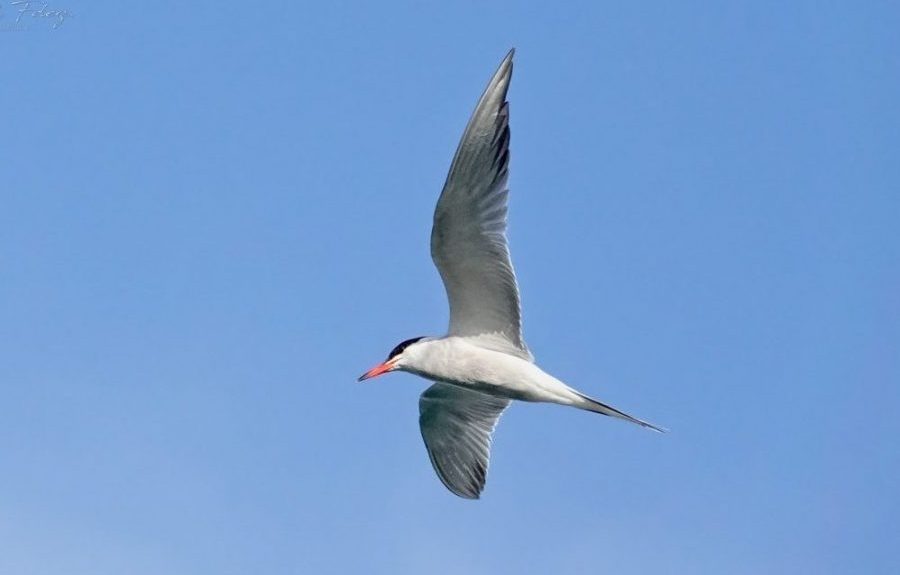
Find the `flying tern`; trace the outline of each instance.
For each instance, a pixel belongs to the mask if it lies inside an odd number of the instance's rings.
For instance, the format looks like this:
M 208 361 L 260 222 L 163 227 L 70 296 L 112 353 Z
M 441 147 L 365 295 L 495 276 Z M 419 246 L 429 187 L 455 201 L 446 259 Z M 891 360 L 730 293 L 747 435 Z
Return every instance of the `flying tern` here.
M 450 308 L 449 333 L 442 337 L 419 337 L 406 340 L 392 349 L 386 360 L 359 377 L 359 382 L 393 371 L 406 371 L 435 382 L 419 398 L 421 434 L 436 473 L 445 486 L 458 497 L 478 499 L 485 485 L 493 430 L 499 418 L 512 400 L 560 404 L 626 420 L 656 431 L 663 430 L 594 399 L 560 381 L 537 366 L 523 338 L 519 293 L 506 238 L 510 131 L 507 93 L 512 73 L 514 50 L 510 50 L 484 90 L 461 138 L 435 210 L 431 238 L 431 255 L 445 286 Z

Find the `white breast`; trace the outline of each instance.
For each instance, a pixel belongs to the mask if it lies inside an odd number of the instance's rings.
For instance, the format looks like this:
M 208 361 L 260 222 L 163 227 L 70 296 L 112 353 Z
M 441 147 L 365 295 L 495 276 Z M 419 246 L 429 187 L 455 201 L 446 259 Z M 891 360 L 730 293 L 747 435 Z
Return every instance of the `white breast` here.
M 464 337 L 451 336 L 419 343 L 404 363 L 402 369 L 426 378 L 462 386 L 491 395 L 527 401 L 541 401 L 571 405 L 577 396 L 568 386 L 546 373 L 533 363 L 519 357 L 481 347 Z

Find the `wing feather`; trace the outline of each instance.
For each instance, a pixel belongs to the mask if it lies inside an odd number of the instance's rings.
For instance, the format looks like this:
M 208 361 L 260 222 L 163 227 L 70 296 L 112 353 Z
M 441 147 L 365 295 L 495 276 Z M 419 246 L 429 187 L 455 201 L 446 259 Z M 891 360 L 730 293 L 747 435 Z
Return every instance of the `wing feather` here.
M 484 394 L 453 385 L 437 382 L 430 387 L 421 395 L 419 404 L 421 432 L 433 466 L 439 478 L 450 491 L 463 498 L 477 499 L 484 487 L 490 457 L 491 437 L 499 417 L 509 404 L 509 400 Z
M 506 239 L 508 195 L 507 185 L 509 158 L 509 107 L 506 97 L 511 76 L 513 53 L 512 49 L 495 73 L 480 99 L 461 139 L 435 210 L 431 241 L 432 257 L 444 283 L 450 306 L 449 334 L 476 338 L 482 345 L 532 360 L 522 334 L 519 291 Z

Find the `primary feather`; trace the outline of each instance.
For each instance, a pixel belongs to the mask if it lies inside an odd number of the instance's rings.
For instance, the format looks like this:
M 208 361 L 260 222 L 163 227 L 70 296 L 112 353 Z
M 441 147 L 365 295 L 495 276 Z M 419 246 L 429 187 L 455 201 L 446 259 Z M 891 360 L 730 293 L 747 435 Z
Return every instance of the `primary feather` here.
M 506 238 L 508 193 L 507 182 L 509 159 L 509 105 L 506 98 L 511 77 L 513 50 L 511 50 L 498 68 L 481 97 L 469 121 L 458 147 L 435 210 L 431 239 L 432 257 L 444 283 L 450 306 L 449 335 L 479 337 L 486 346 L 531 359 L 522 334 L 520 298 Z

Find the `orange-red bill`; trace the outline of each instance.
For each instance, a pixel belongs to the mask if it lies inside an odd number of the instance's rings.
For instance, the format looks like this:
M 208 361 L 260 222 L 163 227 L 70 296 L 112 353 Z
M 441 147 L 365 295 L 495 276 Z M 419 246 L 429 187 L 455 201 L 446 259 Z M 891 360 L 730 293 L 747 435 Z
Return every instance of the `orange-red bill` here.
M 361 382 L 368 379 L 373 378 L 388 372 L 393 369 L 393 364 L 390 362 L 385 362 L 378 365 L 373 368 L 359 377 L 357 381 Z

